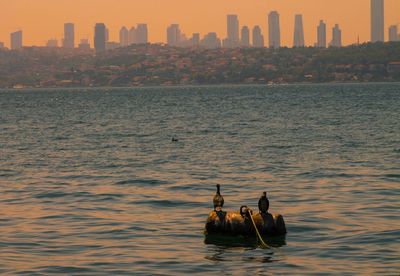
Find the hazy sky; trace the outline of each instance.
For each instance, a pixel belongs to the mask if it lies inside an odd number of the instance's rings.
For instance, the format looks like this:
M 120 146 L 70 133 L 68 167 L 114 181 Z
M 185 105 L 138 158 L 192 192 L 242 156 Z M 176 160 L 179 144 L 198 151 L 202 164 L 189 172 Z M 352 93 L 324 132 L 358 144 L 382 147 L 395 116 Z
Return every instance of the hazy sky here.
M 203 0 L 199 1 L 191 0 L 0 0 L 0 40 L 9 46 L 9 33 L 20 29 L 24 30 L 24 45 L 44 45 L 49 38 L 62 39 L 63 22 L 74 22 L 76 26 L 76 39 L 88 38 L 92 41 L 94 23 L 99 22 L 104 22 L 110 30 L 110 40 L 118 40 L 118 32 L 122 25 L 131 26 L 141 22 L 146 22 L 149 26 L 149 37 L 151 42 L 164 42 L 166 38 L 166 26 L 172 23 L 179 23 L 183 32 L 190 36 L 194 32 L 198 32 L 202 35 L 210 31 L 216 31 L 221 38 L 226 37 L 226 15 L 231 13 L 239 15 L 240 25 L 261 25 L 267 43 L 267 14 L 273 10 L 277 10 L 281 17 L 281 28 L 283 44 L 291 47 L 293 40 L 294 16 L 298 12 L 304 15 L 305 38 L 307 44 L 312 45 L 316 39 L 316 27 L 320 19 L 326 20 L 328 27 L 328 40 L 331 40 L 331 29 L 335 23 L 339 23 L 343 31 L 343 44 L 355 43 L 359 34 L 361 41 L 366 41 L 370 39 L 370 0 Z M 387 40 L 387 29 L 389 25 L 400 23 L 400 0 L 385 0 L 385 35 Z

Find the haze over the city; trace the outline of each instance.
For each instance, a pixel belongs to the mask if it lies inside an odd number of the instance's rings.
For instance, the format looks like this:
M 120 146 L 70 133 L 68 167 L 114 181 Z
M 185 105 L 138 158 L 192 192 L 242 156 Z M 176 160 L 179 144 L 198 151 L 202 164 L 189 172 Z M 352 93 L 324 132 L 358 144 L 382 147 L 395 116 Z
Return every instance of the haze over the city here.
M 63 23 L 68 22 L 75 22 L 77 39 L 86 38 L 93 40 L 93 27 L 96 22 L 104 22 L 110 30 L 110 40 L 118 40 L 118 31 L 122 25 L 130 26 L 143 22 L 149 24 L 149 42 L 166 42 L 165 29 L 172 23 L 178 23 L 184 33 L 190 34 L 198 32 L 202 35 L 212 31 L 217 32 L 220 37 L 226 37 L 226 14 L 237 14 L 241 25 L 255 26 L 260 24 L 263 34 L 267 35 L 267 14 L 275 9 L 280 14 L 282 46 L 291 46 L 293 42 L 294 18 L 295 14 L 303 14 L 305 37 L 305 45 L 314 45 L 316 38 L 316 28 L 321 18 L 326 21 L 328 30 L 332 29 L 335 24 L 339 24 L 343 32 L 342 37 L 344 45 L 355 43 L 359 36 L 360 42 L 370 41 L 370 0 L 247 0 L 205 0 L 201 1 L 183 0 L 120 0 L 116 1 L 106 0 L 34 0 L 16 0 L 10 1 L 2 0 L 0 4 L 0 15 L 2 19 L 0 26 L 0 40 L 9 45 L 9 33 L 20 29 L 24 31 L 24 44 L 28 46 L 33 45 L 45 45 L 49 38 L 55 38 L 61 40 L 63 35 Z M 385 0 L 385 36 L 387 40 L 387 27 L 400 23 L 400 0 Z

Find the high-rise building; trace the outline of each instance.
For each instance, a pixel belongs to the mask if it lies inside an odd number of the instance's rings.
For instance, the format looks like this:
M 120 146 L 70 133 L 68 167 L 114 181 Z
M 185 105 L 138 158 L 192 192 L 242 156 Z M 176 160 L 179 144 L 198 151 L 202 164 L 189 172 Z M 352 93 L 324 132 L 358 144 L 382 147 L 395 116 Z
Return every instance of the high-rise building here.
M 136 29 L 135 27 L 131 27 L 131 29 L 129 31 L 129 45 L 135 44 L 136 42 Z
M 0 42 L 0 50 L 5 48 L 4 45 L 4 43 L 2 42 Z
M 95 30 L 94 45 L 95 51 L 98 53 L 106 50 L 106 40 L 107 42 L 106 35 L 106 27 L 104 23 L 97 23 L 95 26 Z
M 11 43 L 11 50 L 18 50 L 22 49 L 23 45 L 23 33 L 22 31 L 19 31 L 11 33 L 10 37 Z
M 241 30 L 241 47 L 250 47 L 250 31 L 248 27 L 247 26 L 243 26 Z
M 340 29 L 338 24 L 335 24 L 334 28 L 332 30 L 332 40 L 330 44 L 330 46 L 335 47 L 341 47 L 342 45 L 342 33 L 341 29 Z
M 75 28 L 73 23 L 65 23 L 64 26 L 64 32 L 63 47 L 73 49 L 75 46 L 75 32 L 74 28 Z
M 316 47 L 322 48 L 326 48 L 327 44 L 326 27 L 326 22 L 325 24 L 323 20 L 320 20 L 320 22 L 317 28 L 317 42 Z
M 138 24 L 136 30 L 136 43 L 141 44 L 147 44 L 148 42 L 148 31 L 147 24 Z
M 167 44 L 171 46 L 179 46 L 181 37 L 181 32 L 178 24 L 171 24 L 167 29 Z
M 276 49 L 281 47 L 280 27 L 280 21 L 278 12 L 274 11 L 273 11 L 269 14 L 268 18 L 269 40 L 269 46 L 270 48 L 274 48 Z
M 119 34 L 119 42 L 121 47 L 125 47 L 129 45 L 130 44 L 129 41 L 129 32 L 128 30 L 125 26 L 121 28 Z
M 221 40 L 220 40 L 215 32 L 211 32 L 207 34 L 206 34 L 201 41 L 201 46 L 210 49 L 220 48 L 221 46 Z
M 193 33 L 192 37 L 191 41 L 192 39 L 192 46 L 199 46 L 200 42 L 200 34 L 198 33 Z
M 252 43 L 253 47 L 257 48 L 261 48 L 264 47 L 264 38 L 262 34 L 261 29 L 257 24 L 256 26 L 254 26 L 252 33 Z
M 106 45 L 108 41 L 109 43 L 109 30 L 107 27 L 105 30 L 105 37 Z
M 384 40 L 384 0 L 371 0 L 371 42 L 383 42 Z
M 301 14 L 297 14 L 296 16 L 295 14 L 295 21 L 294 38 L 294 42 L 293 46 L 296 47 L 305 47 L 304 38 L 303 20 Z
M 389 27 L 389 40 L 390 42 L 394 42 L 399 41 L 399 37 L 397 25 L 393 25 Z
M 237 15 L 234 15 L 230 14 L 232 15 L 227 15 L 227 37 L 225 40 L 224 47 L 228 47 L 233 48 L 238 47 L 240 46 L 239 33 L 239 21 Z

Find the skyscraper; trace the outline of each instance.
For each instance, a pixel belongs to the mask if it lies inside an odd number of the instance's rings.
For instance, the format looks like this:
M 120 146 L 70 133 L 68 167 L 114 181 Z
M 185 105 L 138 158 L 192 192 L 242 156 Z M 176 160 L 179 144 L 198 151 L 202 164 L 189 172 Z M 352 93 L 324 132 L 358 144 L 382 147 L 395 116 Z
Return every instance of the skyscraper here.
M 101 52 L 106 50 L 106 27 L 104 23 L 97 23 L 95 26 L 95 30 L 94 45 L 96 53 Z
M 384 40 L 384 0 L 371 0 L 371 42 L 383 42 Z
M 280 28 L 280 23 L 279 16 L 278 12 L 274 11 L 273 11 L 269 14 L 268 18 L 269 32 L 269 46 L 270 48 L 274 48 L 276 49 L 281 47 Z
M 393 25 L 389 27 L 389 40 L 390 42 L 394 42 L 399 41 L 399 38 L 397 25 Z
M 332 40 L 330 44 L 330 46 L 335 47 L 341 47 L 342 45 L 342 33 L 341 29 L 340 29 L 338 24 L 335 24 L 334 28 L 332 30 Z
M 5 48 L 4 45 L 4 43 L 2 42 L 0 42 L 0 50 Z
M 65 23 L 64 26 L 64 32 L 63 47 L 73 49 L 75 46 L 75 35 L 74 24 L 72 23 Z
M 148 42 L 148 31 L 147 24 L 138 24 L 136 30 L 136 43 L 141 44 L 147 44 Z
M 304 36 L 303 21 L 302 16 L 301 14 L 297 14 L 296 16 L 295 14 L 295 21 L 294 38 L 294 42 L 293 46 L 296 47 L 304 47 Z
M 240 46 L 239 33 L 239 23 L 237 15 L 227 15 L 227 36 L 225 44 L 226 44 L 225 47 L 232 47 L 230 48 L 238 47 Z
M 241 46 L 244 47 L 250 47 L 250 32 L 248 27 L 247 26 L 243 26 L 241 30 Z
M 23 35 L 22 31 L 19 31 L 11 33 L 10 37 L 11 43 L 11 50 L 18 50 L 22 49 L 23 45 Z
M 107 27 L 105 30 L 105 38 L 106 44 L 109 40 L 109 30 Z
M 130 44 L 129 41 L 129 32 L 128 30 L 125 26 L 121 28 L 119 34 L 119 42 L 121 47 L 125 47 L 129 45 Z
M 253 47 L 260 48 L 264 47 L 264 38 L 262 34 L 261 29 L 257 24 L 256 26 L 254 26 L 252 33 L 252 42 Z
M 322 48 L 326 48 L 327 44 L 326 31 L 326 25 L 323 20 L 320 20 L 320 22 L 317 28 L 317 42 L 316 46 Z
M 167 44 L 171 46 L 179 46 L 181 36 L 181 32 L 178 24 L 171 24 L 167 29 Z
M 191 41 L 192 39 L 192 46 L 199 46 L 200 42 L 200 34 L 198 33 L 193 33 L 192 37 Z
M 135 44 L 136 42 L 136 29 L 135 27 L 131 27 L 131 29 L 129 31 L 129 45 Z

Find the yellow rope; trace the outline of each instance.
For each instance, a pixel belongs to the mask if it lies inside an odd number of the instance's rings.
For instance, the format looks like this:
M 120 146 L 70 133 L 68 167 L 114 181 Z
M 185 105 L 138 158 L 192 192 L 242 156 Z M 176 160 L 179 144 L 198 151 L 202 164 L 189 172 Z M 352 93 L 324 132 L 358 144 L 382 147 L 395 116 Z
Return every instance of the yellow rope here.
M 261 247 L 264 248 L 269 248 L 269 247 L 264 241 L 262 238 L 262 237 L 259 232 L 257 227 L 251 214 L 249 210 L 248 209 L 248 213 L 250 218 L 252 222 L 258 238 L 261 244 Z

